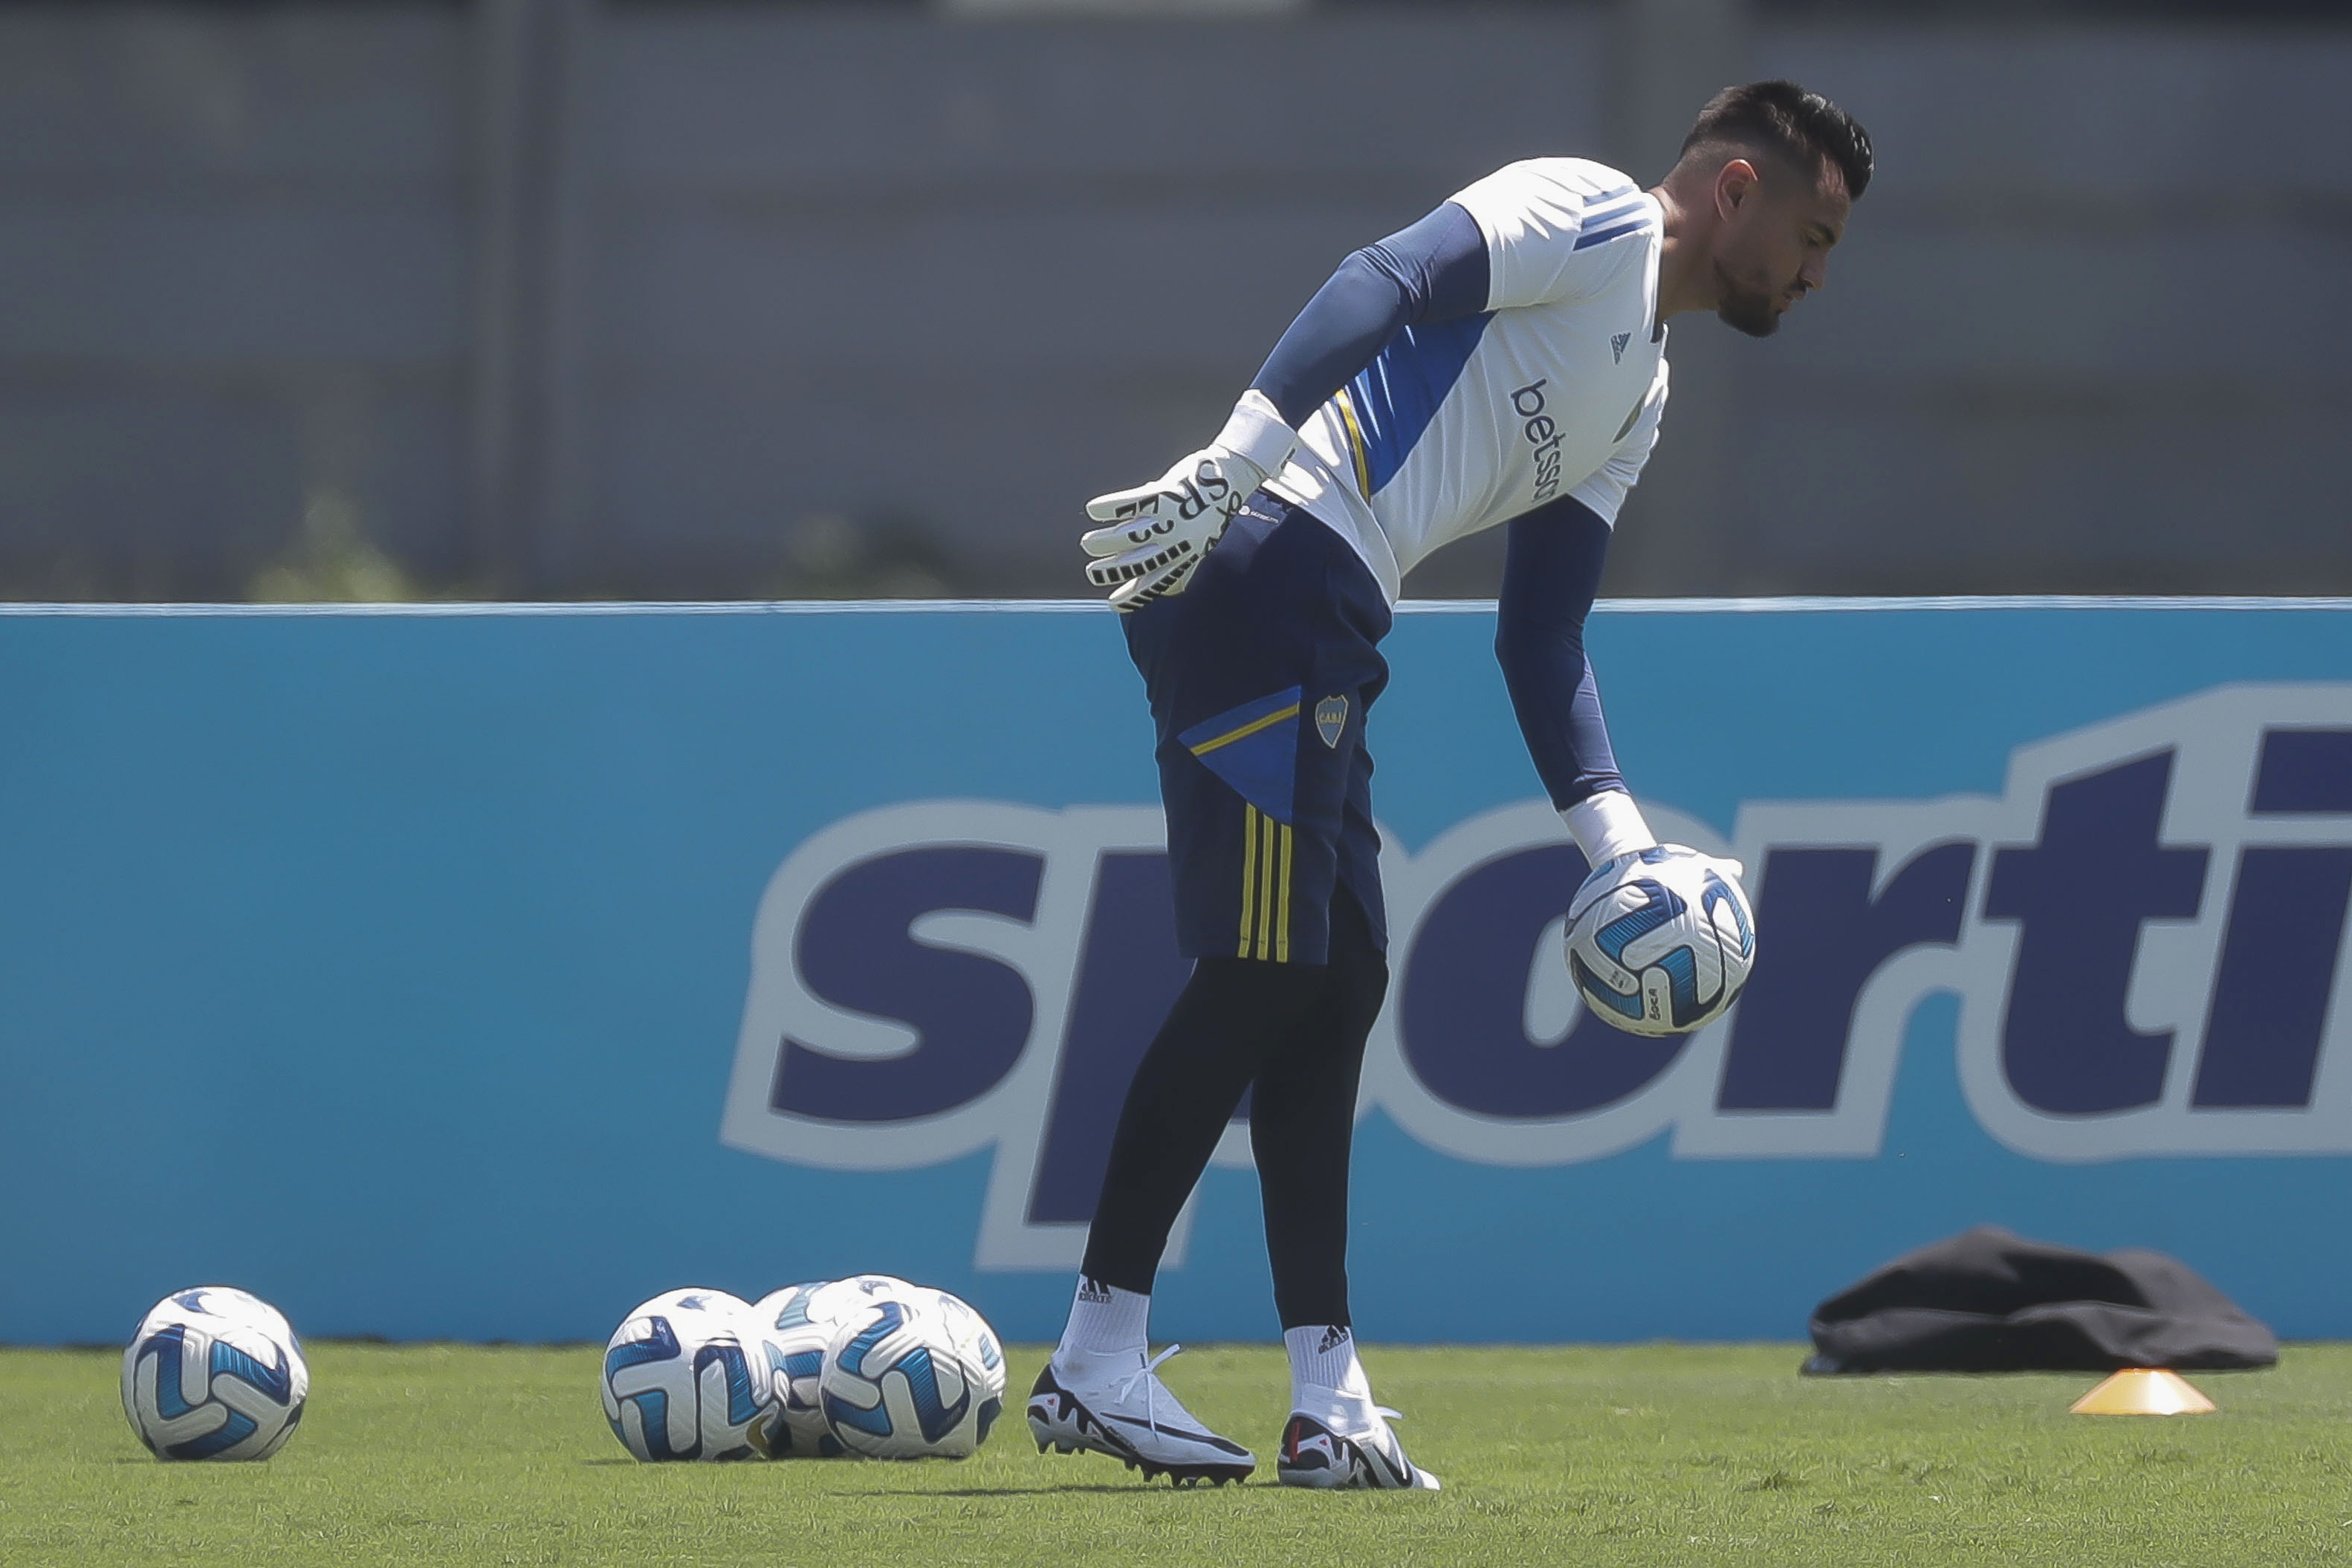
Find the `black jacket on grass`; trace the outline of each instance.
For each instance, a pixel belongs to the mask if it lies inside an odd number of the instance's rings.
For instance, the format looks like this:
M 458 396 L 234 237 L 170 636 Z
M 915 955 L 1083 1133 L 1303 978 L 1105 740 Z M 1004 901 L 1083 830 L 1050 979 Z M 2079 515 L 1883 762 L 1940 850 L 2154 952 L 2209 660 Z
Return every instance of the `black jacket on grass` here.
M 2276 1336 L 2187 1266 L 2161 1253 L 2129 1247 L 2102 1256 L 2024 1239 L 1996 1226 L 1980 1226 L 1900 1258 L 1818 1306 L 1810 1325 L 1816 1352 L 1801 1369 L 1810 1374 L 1911 1372 L 2105 1371 L 2136 1368 L 2233 1370 L 2270 1366 L 2277 1361 Z

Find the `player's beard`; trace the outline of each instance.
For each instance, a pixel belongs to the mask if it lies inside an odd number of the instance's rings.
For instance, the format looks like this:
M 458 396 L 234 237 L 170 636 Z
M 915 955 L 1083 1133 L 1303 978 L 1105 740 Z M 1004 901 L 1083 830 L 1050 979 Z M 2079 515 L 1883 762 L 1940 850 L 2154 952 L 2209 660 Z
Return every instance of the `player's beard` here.
M 1744 334 L 1758 338 L 1769 337 L 1777 331 L 1780 315 L 1774 294 L 1736 279 L 1718 261 L 1715 268 L 1718 289 L 1718 318 Z

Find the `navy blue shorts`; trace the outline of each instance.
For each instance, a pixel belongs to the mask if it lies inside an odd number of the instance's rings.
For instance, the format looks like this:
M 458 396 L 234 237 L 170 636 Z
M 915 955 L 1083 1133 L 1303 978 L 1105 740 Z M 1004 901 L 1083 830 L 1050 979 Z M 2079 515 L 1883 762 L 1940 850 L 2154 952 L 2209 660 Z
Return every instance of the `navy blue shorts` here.
M 1157 749 L 1180 943 L 1185 957 L 1237 957 L 1320 964 L 1327 961 L 1333 891 L 1343 884 L 1362 906 L 1376 941 L 1386 948 L 1364 725 L 1389 672 L 1377 646 L 1392 620 L 1377 581 L 1345 540 L 1301 510 L 1260 491 L 1235 518 L 1181 592 L 1122 618 L 1131 655 L 1144 676 L 1159 738 Z

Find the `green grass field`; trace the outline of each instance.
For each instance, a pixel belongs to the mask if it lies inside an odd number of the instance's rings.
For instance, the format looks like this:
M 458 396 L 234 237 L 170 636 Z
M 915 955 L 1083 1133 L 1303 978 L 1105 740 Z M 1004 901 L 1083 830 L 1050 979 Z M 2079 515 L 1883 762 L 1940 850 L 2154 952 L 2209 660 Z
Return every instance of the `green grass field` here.
M 595 1350 L 394 1347 L 326 1342 L 310 1345 L 314 1388 L 302 1430 L 266 1465 L 158 1464 L 137 1445 L 117 1403 L 118 1356 L 101 1352 L 0 1351 L 0 1564 L 2295 1564 L 2339 1561 L 2352 1545 L 2352 1346 L 2291 1346 L 2278 1371 L 2199 1378 L 2221 1412 L 2189 1418 L 2092 1418 L 2065 1413 L 2090 1376 L 1801 1380 L 1797 1346 L 1368 1349 L 1365 1359 L 1416 1460 L 1444 1479 L 1442 1495 L 1312 1495 L 1262 1483 L 1221 1490 L 1146 1487 L 1108 1458 L 1037 1454 L 1014 1410 L 980 1456 L 962 1463 L 793 1462 L 732 1466 L 643 1466 L 631 1461 L 603 1425 Z M 1190 1350 L 1164 1370 L 1195 1413 L 1257 1447 L 1265 1479 L 1288 1390 L 1278 1348 Z M 1014 1391 L 1024 1390 L 1042 1352 L 1013 1354 Z

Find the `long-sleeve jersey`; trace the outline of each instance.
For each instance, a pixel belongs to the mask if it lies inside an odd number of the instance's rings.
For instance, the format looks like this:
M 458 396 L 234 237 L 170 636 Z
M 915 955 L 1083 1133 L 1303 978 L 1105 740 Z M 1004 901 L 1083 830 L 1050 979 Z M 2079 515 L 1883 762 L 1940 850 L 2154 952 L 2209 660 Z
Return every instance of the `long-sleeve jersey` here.
M 1502 523 L 1510 526 L 1496 650 L 1532 756 L 1554 804 L 1565 808 L 1603 789 L 1622 789 L 1581 637 L 1612 525 L 1654 442 L 1666 394 L 1665 331 L 1656 315 L 1664 215 L 1655 200 L 1612 168 L 1578 159 L 1538 159 L 1510 165 L 1470 185 L 1418 224 L 1351 256 L 1290 327 L 1254 384 L 1300 432 L 1298 449 L 1268 487 L 1343 534 L 1394 602 L 1404 573 L 1441 544 Z
M 1441 545 L 1570 496 L 1611 524 L 1654 444 L 1667 389 L 1664 329 L 1655 320 L 1664 218 L 1656 201 L 1615 170 L 1581 159 L 1538 159 L 1510 165 L 1457 193 L 1441 212 L 1383 245 L 1419 238 L 1398 261 L 1423 271 L 1420 300 L 1345 380 L 1307 409 L 1283 406 L 1289 384 L 1268 394 L 1300 431 L 1299 449 L 1268 487 L 1344 533 L 1393 602 L 1405 572 Z M 1475 263 L 1458 253 L 1459 219 L 1444 217 L 1448 208 L 1471 221 L 1479 241 Z M 1462 273 L 1484 267 L 1484 298 L 1465 299 Z M 1268 368 L 1277 381 L 1293 337 L 1287 333 Z

